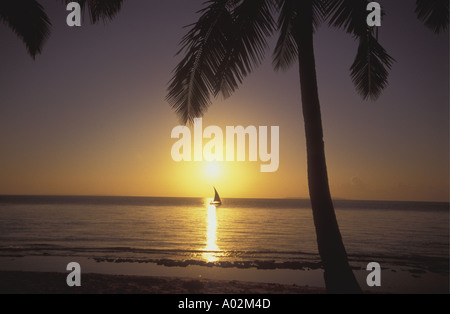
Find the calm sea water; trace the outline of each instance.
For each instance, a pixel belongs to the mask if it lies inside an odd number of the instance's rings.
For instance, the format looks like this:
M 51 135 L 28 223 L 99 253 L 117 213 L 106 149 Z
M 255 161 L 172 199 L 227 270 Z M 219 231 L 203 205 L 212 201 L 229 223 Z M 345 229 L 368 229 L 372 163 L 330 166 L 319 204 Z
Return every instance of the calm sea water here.
M 271 269 L 319 269 L 320 264 L 309 200 L 226 199 L 220 208 L 208 206 L 209 200 L 197 198 L 143 198 L 121 197 L 44 197 L 0 196 L 0 256 L 80 256 L 92 258 L 98 261 L 109 261 L 144 262 L 170 266 L 203 265 L 208 266 Z M 363 262 L 379 261 L 385 264 L 411 267 L 419 271 L 449 274 L 449 203 L 388 202 L 358 201 L 336 201 L 335 206 L 338 219 L 351 264 L 357 268 Z

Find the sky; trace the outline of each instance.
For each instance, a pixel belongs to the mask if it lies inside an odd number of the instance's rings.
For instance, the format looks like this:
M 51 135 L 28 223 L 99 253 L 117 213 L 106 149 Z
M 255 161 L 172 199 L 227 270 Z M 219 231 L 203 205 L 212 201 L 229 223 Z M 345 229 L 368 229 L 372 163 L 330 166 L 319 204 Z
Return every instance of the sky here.
M 59 1 L 41 1 L 52 22 L 52 33 L 41 54 L 34 60 L 28 55 L 24 45 L 6 25 L 0 25 L 0 194 L 55 195 L 109 195 L 132 196 L 213 197 L 212 185 L 216 186 L 223 198 L 239 197 L 262 198 L 308 197 L 305 141 L 297 64 L 286 72 L 274 72 L 271 63 L 275 37 L 271 39 L 265 62 L 246 79 L 240 89 L 229 99 L 216 98 L 203 118 L 203 126 L 220 126 L 224 131 L 226 126 L 280 126 L 279 170 L 272 173 L 260 173 L 261 162 L 175 162 L 171 156 L 171 149 L 176 140 L 171 138 L 172 129 L 181 123 L 165 99 L 168 83 L 181 56 L 176 56 L 181 38 L 187 30 L 184 26 L 196 21 L 203 0 L 167 0 L 163 1 L 125 1 L 119 14 L 111 23 L 91 25 L 88 18 L 83 19 L 82 27 L 71 28 L 66 25 L 67 13 Z M 449 33 L 435 35 L 415 18 L 413 0 L 379 1 L 386 13 L 379 30 L 380 42 L 396 61 L 390 74 L 389 85 L 377 101 L 363 101 L 356 91 L 350 78 L 349 69 L 356 53 L 357 45 L 352 36 L 323 24 L 315 35 L 315 49 L 330 187 L 333 197 L 349 199 L 429 201 L 449 201 Z

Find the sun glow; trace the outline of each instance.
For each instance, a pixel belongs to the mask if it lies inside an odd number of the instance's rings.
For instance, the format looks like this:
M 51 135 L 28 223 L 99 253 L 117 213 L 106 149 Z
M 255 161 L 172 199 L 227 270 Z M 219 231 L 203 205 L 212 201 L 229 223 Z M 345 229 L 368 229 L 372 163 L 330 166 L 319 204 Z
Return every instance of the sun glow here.
M 205 162 L 177 163 L 173 162 L 167 170 L 167 173 L 162 173 L 161 177 L 166 187 L 175 193 L 169 196 L 184 197 L 193 197 L 214 198 L 214 193 L 213 186 L 217 187 L 220 194 L 224 199 L 236 197 L 257 197 L 261 186 L 267 186 L 263 182 L 267 181 L 274 176 L 260 173 L 257 164 L 245 162 Z M 282 185 L 282 183 L 272 185 L 272 190 Z M 206 202 L 209 206 L 210 201 Z M 273 184 L 273 181 L 268 182 Z
M 213 162 L 211 162 L 206 164 L 206 170 L 205 168 L 206 175 L 210 178 L 216 178 L 220 176 L 221 170 L 220 172 L 220 167 L 217 163 Z

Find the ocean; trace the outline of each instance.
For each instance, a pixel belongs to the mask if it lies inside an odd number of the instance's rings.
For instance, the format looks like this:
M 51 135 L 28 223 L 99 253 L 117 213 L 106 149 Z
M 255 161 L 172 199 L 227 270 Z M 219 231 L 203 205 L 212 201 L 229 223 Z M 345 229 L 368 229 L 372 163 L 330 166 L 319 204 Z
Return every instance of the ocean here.
M 315 232 L 309 200 L 289 199 L 225 199 L 223 206 L 216 208 L 209 205 L 209 199 L 197 198 L 106 197 L 26 196 L 0 196 L 0 258 L 12 260 L 30 257 L 51 257 L 84 258 L 100 263 L 123 263 L 127 265 L 150 264 L 165 267 L 205 267 L 215 270 L 233 269 L 269 271 L 321 271 L 321 265 L 316 242 Z M 336 213 L 351 266 L 364 275 L 366 265 L 372 262 L 378 262 L 394 281 L 404 280 L 406 274 L 410 280 L 424 278 L 429 281 L 415 281 L 423 288 L 417 291 L 427 292 L 427 285 L 442 282 L 431 291 L 448 293 L 449 257 L 449 203 L 359 201 L 335 200 Z

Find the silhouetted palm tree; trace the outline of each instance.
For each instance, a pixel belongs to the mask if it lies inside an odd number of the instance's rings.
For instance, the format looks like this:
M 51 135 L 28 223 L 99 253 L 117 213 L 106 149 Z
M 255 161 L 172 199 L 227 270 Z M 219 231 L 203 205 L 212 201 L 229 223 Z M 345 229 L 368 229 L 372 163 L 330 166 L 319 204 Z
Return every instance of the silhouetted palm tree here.
M 359 46 L 355 60 L 350 70 L 352 79 L 362 97 L 376 99 L 388 83 L 388 71 L 394 61 L 380 44 L 374 30 L 367 25 L 367 5 L 369 1 L 357 0 L 208 0 L 201 11 L 201 15 L 182 40 L 180 53 L 184 51 L 185 55 L 176 69 L 169 86 L 167 99 L 184 123 L 191 123 L 194 118 L 201 117 L 211 103 L 211 99 L 219 94 L 228 97 L 236 90 L 246 76 L 263 61 L 268 39 L 276 30 L 280 33 L 273 57 L 273 63 L 276 70 L 290 68 L 297 60 L 299 65 L 301 96 L 306 139 L 309 189 L 319 251 L 324 269 L 324 277 L 328 293 L 360 293 L 361 290 L 350 267 L 337 222 L 329 188 L 324 149 L 323 134 L 315 62 L 313 39 L 316 28 L 327 19 L 330 25 L 343 28 L 359 40 Z M 448 0 L 417 0 L 417 16 L 435 32 L 446 30 L 448 25 Z
M 43 45 L 50 34 L 51 23 L 41 4 L 35 0 L 0 0 L 0 20 L 12 29 L 25 44 L 30 55 L 34 58 L 42 52 Z M 92 24 L 101 20 L 106 21 L 115 17 L 120 10 L 123 0 L 62 0 L 62 3 L 79 2 L 83 12 L 87 6 Z

